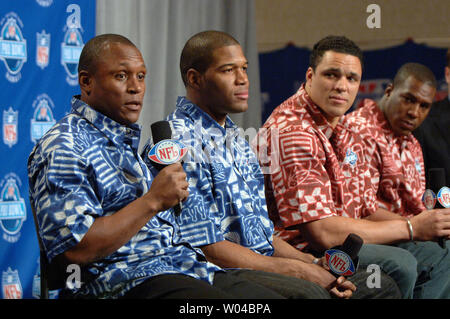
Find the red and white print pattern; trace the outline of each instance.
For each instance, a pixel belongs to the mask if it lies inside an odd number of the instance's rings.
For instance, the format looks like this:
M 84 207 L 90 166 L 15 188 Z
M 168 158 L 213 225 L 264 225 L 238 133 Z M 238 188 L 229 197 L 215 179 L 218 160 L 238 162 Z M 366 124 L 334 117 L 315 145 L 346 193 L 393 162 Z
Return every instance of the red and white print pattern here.
M 270 216 L 274 222 L 277 234 L 299 249 L 303 249 L 308 244 L 298 230 L 289 230 L 285 228 L 333 216 L 343 216 L 357 219 L 369 215 L 377 209 L 375 194 L 368 166 L 364 159 L 364 145 L 357 135 L 346 129 L 342 124 L 338 124 L 335 129 L 331 127 L 319 109 L 311 100 L 302 86 L 297 93 L 276 108 L 263 126 L 253 144 L 257 153 L 267 153 L 268 157 L 279 162 L 279 167 L 271 166 L 269 172 L 270 160 L 260 164 L 265 172 L 266 198 Z M 273 134 L 278 135 L 277 145 L 274 144 Z
M 384 115 L 375 102 L 369 99 L 365 99 L 361 108 L 345 116 L 345 124 L 360 135 L 366 143 L 372 175 L 378 179 L 378 188 L 377 195 L 379 206 L 406 217 L 418 214 L 425 209 L 421 199 L 425 189 L 425 173 L 422 151 L 419 143 L 412 134 L 405 136 L 396 136 Z

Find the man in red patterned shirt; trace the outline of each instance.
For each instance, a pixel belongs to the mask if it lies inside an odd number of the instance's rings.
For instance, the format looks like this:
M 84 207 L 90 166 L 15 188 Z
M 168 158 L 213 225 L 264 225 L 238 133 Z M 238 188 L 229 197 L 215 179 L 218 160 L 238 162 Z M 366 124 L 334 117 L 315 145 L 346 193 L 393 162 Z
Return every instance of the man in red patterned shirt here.
M 295 94 L 275 109 L 260 131 L 254 143 L 261 165 L 265 173 L 267 203 L 270 215 L 280 236 L 296 247 L 305 251 L 323 253 L 324 250 L 341 244 L 349 233 L 355 233 L 362 237 L 365 243 L 360 252 L 360 267 L 376 264 L 396 281 L 405 298 L 420 297 L 435 298 L 450 297 L 448 287 L 436 287 L 438 283 L 425 280 L 417 284 L 417 260 L 411 253 L 401 248 L 385 245 L 412 239 L 411 221 L 397 219 L 372 221 L 372 217 L 383 211 L 376 203 L 376 190 L 374 186 L 363 140 L 341 123 L 342 117 L 352 105 L 358 91 L 362 73 L 362 52 L 353 42 L 344 37 L 329 36 L 316 43 L 310 57 L 310 66 L 306 73 L 306 81 Z M 414 289 L 424 292 L 414 295 Z
M 377 186 L 377 199 L 379 206 L 385 208 L 372 217 L 380 220 L 393 219 L 410 219 L 415 239 L 422 242 L 402 243 L 396 245 L 408 250 L 415 255 L 418 262 L 418 270 L 433 263 L 433 271 L 443 268 L 441 282 L 445 287 L 445 279 L 449 285 L 450 271 L 450 259 L 449 248 L 444 246 L 442 250 L 434 241 L 447 232 L 450 227 L 450 217 L 443 209 L 427 210 L 421 199 L 425 191 L 425 170 L 421 146 L 411 132 L 418 128 L 428 115 L 436 92 L 437 83 L 433 72 L 425 66 L 417 63 L 407 63 L 399 69 L 392 84 L 388 85 L 384 95 L 378 104 L 370 99 L 365 99 L 361 108 L 344 116 L 344 123 L 364 140 L 375 186 Z M 419 223 L 411 218 L 419 214 L 423 217 Z M 426 266 L 421 264 L 421 260 L 426 260 Z M 422 259 L 420 254 L 425 254 L 426 258 Z
M 361 136 L 365 143 L 374 177 L 379 178 L 377 196 L 379 206 L 405 217 L 411 217 L 420 213 L 425 209 L 422 199 L 425 189 L 425 175 L 422 151 L 420 145 L 411 132 L 420 126 L 427 116 L 430 110 L 436 90 L 436 81 L 433 73 L 426 66 L 415 63 L 407 63 L 399 69 L 393 83 L 386 88 L 385 94 L 378 104 L 373 100 L 365 99 L 361 108 L 346 115 L 343 122 Z

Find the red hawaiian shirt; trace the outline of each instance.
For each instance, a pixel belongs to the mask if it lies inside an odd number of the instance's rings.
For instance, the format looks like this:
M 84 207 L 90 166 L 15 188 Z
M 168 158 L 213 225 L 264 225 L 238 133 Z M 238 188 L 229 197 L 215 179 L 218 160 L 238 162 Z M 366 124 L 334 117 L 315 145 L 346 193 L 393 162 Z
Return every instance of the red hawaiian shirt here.
M 261 166 L 265 174 L 266 198 L 270 216 L 276 226 L 276 233 L 298 249 L 304 249 L 308 244 L 298 229 L 292 230 L 292 226 L 333 216 L 341 216 L 358 219 L 371 214 L 377 209 L 375 194 L 368 165 L 364 159 L 364 145 L 359 137 L 340 123 L 333 129 L 308 95 L 302 86 L 295 94 L 276 108 L 258 133 L 257 137 L 253 142 L 253 146 L 258 155 Z
M 418 214 L 425 209 L 421 199 L 425 189 L 425 173 L 422 151 L 419 143 L 412 134 L 405 136 L 395 135 L 389 123 L 375 102 L 369 99 L 365 99 L 360 109 L 346 115 L 344 122 L 351 129 L 360 134 L 366 144 L 373 176 L 379 179 L 377 196 L 380 207 L 407 217 Z

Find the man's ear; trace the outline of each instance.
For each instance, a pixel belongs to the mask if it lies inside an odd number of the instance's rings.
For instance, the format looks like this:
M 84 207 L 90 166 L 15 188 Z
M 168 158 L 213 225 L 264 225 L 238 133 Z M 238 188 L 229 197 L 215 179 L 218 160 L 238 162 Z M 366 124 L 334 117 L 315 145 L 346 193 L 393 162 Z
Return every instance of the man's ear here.
M 202 80 L 202 77 L 200 73 L 196 70 L 192 68 L 191 68 L 187 71 L 186 76 L 187 82 L 187 86 L 191 87 L 195 89 L 196 89 L 200 88 Z
M 385 94 L 388 98 L 392 92 L 394 88 L 393 84 L 392 83 L 388 85 L 385 90 Z
M 305 77 L 308 82 L 308 80 L 310 81 L 312 77 L 314 72 L 312 68 L 313 67 L 308 67 L 308 69 L 307 69 Z
M 88 71 L 83 70 L 79 72 L 79 74 L 78 79 L 80 88 L 82 92 L 83 92 L 87 95 L 90 95 L 92 83 L 92 79 L 91 76 Z
M 310 86 L 311 84 L 312 77 L 314 74 L 314 69 L 313 71 L 312 67 L 308 67 L 308 68 L 305 75 L 306 84 Z

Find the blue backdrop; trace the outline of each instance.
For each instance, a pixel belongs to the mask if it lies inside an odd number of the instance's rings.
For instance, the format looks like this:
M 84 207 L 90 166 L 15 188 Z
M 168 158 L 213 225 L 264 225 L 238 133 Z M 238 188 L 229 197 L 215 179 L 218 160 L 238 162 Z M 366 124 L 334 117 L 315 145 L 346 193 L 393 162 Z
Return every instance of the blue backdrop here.
M 70 97 L 78 93 L 77 76 L 78 58 L 84 43 L 95 35 L 95 0 L 16 0 L 0 2 L 0 106 L 2 121 L 2 139 L 0 143 L 0 250 L 1 298 L 38 298 L 40 293 L 39 262 L 39 251 L 33 218 L 28 198 L 27 159 L 36 141 L 57 121 L 70 110 Z
M 433 71 L 439 83 L 439 87 L 436 96 L 436 100 L 442 99 L 447 93 L 447 87 L 444 76 L 446 48 L 434 48 L 408 41 L 404 44 L 386 49 L 364 51 L 364 67 L 362 80 L 359 92 L 353 107 L 357 107 L 362 98 L 371 98 L 377 100 L 382 96 L 387 85 L 391 82 L 397 71 L 404 63 L 415 62 L 424 64 Z M 296 92 L 303 81 L 308 67 L 310 50 L 305 48 L 300 48 L 290 45 L 282 49 L 259 54 L 261 91 L 262 97 L 262 118 L 263 124 L 274 108 Z

